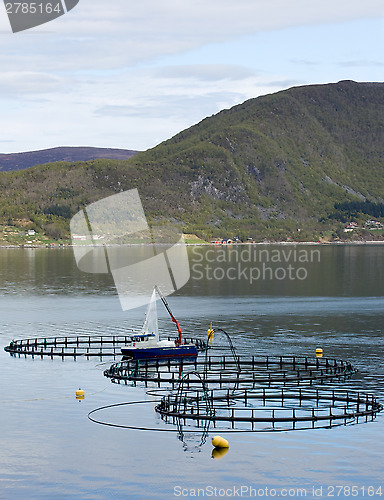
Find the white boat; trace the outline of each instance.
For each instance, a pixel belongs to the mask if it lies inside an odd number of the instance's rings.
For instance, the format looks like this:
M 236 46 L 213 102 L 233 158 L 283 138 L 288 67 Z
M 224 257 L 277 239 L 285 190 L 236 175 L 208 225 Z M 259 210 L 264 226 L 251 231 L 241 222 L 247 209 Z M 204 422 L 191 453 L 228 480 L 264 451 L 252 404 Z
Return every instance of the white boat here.
M 131 343 L 121 349 L 123 356 L 135 359 L 159 359 L 182 358 L 186 357 L 195 359 L 198 353 L 196 345 L 192 343 L 183 342 L 181 329 L 179 324 L 173 315 L 166 300 L 157 287 L 155 287 L 152 294 L 150 302 L 148 306 L 144 323 L 139 334 L 131 336 Z M 171 317 L 172 321 L 176 324 L 178 332 L 178 337 L 173 340 L 160 340 L 159 336 L 156 303 L 158 293 L 162 301 Z

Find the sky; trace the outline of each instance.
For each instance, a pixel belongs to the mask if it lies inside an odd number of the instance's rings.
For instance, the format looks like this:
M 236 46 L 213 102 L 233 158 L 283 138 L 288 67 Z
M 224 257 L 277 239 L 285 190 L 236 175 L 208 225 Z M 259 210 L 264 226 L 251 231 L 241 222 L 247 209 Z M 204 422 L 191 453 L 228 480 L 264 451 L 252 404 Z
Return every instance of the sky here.
M 59 146 L 90 146 L 145 150 L 152 147 L 205 118 L 248 99 L 301 85 L 320 84 L 343 80 L 368 81 L 384 81 L 384 3 L 380 0 L 290 0 L 172 0 L 131 2 L 127 0 L 80 0 L 77 6 L 63 16 L 41 26 L 19 33 L 12 33 L 4 7 L 0 4 L 0 153 L 19 152 Z

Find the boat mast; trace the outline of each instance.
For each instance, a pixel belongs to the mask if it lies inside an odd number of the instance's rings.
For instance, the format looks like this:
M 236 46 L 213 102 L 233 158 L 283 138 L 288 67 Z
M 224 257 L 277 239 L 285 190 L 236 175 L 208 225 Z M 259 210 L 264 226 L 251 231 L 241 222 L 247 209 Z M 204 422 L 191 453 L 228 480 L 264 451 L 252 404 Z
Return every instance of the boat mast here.
M 179 335 L 178 340 L 178 344 L 181 345 L 182 343 L 182 334 L 181 329 L 179 323 L 176 319 L 172 313 L 170 308 L 165 298 L 157 286 L 155 284 L 155 288 L 162 301 L 170 316 L 172 320 L 176 325 L 178 332 Z

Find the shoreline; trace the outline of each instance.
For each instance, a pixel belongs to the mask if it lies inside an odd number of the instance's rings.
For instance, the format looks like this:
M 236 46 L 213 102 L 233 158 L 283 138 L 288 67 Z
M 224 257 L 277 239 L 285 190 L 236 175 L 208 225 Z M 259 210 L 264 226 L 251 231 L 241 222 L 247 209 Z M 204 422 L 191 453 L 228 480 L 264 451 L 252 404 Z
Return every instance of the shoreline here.
M 358 246 L 367 245 L 384 245 L 384 240 L 368 240 L 364 241 L 342 241 L 320 242 L 309 241 L 305 242 L 284 241 L 282 242 L 264 242 L 219 244 L 206 242 L 184 243 L 185 246 L 211 246 L 219 248 L 232 248 L 248 246 L 254 247 L 255 246 L 333 246 L 354 245 Z M 56 249 L 73 248 L 77 246 L 70 243 L 66 244 L 40 245 L 27 244 L 23 245 L 0 245 L 0 249 L 48 249 L 52 250 Z M 147 244 L 129 244 L 125 245 L 94 245 L 95 248 L 112 247 L 120 246 L 129 247 L 152 246 Z M 168 246 L 166 243 L 164 246 Z

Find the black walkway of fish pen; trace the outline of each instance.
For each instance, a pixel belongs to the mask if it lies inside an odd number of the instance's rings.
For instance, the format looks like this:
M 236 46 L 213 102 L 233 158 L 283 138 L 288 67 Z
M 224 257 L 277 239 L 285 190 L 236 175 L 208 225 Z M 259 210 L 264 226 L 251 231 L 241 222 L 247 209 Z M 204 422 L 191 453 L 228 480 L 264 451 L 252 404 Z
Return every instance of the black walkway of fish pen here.
M 374 419 L 383 408 L 373 395 L 349 390 L 341 390 L 292 387 L 248 389 L 234 391 L 213 390 L 207 391 L 202 387 L 193 391 L 187 388 L 164 395 L 160 402 L 155 409 L 166 423 L 187 426 L 204 426 L 210 423 L 216 428 L 232 430 L 289 430 L 309 428 L 329 427 L 342 424 L 359 423 L 362 419 L 366 422 Z
M 338 387 L 333 389 L 329 383 L 346 381 L 357 371 L 350 362 L 339 359 L 319 357 L 287 356 L 255 356 L 237 355 L 235 348 L 230 355 L 210 355 L 211 347 L 194 360 L 186 359 L 161 361 L 157 360 L 127 360 L 112 364 L 103 374 L 113 382 L 133 385 L 142 384 L 147 388 L 147 392 L 156 402 L 155 411 L 160 415 L 166 430 L 176 430 L 185 446 L 187 433 L 201 433 L 200 446 L 204 443 L 210 427 L 216 431 L 235 432 L 260 432 L 314 429 L 361 423 L 374 420 L 383 407 L 374 395 Z
M 3 349 L 12 355 L 38 357 L 48 357 L 52 358 L 57 357 L 66 358 L 71 357 L 75 358 L 80 357 L 90 358 L 99 357 L 97 358 L 110 357 L 115 358 L 121 356 L 121 348 L 132 343 L 131 338 L 134 334 L 127 335 L 111 335 L 99 336 L 89 335 L 43 338 L 31 338 L 14 340 Z M 186 341 L 194 343 L 200 351 L 207 348 L 206 342 L 200 339 L 187 338 Z M 174 338 L 168 338 L 168 340 L 174 340 Z
M 109 368 L 104 371 L 104 375 L 116 383 L 144 382 L 147 387 L 149 382 L 159 385 L 166 384 L 174 387 L 179 384 L 185 375 L 190 372 L 198 372 L 206 384 L 212 384 L 221 388 L 227 385 L 239 385 L 243 388 L 253 388 L 259 385 L 265 385 L 270 386 L 274 384 L 286 385 L 290 383 L 299 384 L 311 384 L 315 382 L 321 383 L 334 380 L 344 380 L 352 376 L 357 371 L 350 363 L 337 359 L 288 356 L 235 356 L 218 356 L 200 355 L 194 360 L 167 360 L 166 362 L 157 360 L 128 360 L 112 364 Z M 194 380 L 184 380 L 183 384 L 193 384 Z

